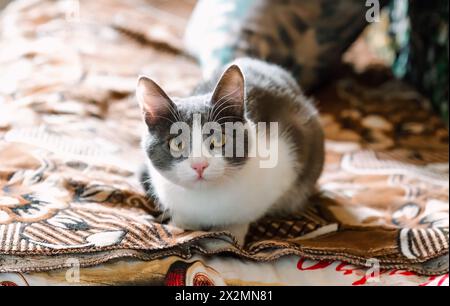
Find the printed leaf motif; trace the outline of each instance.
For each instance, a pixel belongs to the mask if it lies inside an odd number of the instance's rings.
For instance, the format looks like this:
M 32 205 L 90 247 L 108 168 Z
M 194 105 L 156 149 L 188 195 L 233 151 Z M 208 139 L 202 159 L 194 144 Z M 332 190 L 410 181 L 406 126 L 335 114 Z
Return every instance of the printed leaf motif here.
M 90 228 L 88 224 L 83 220 L 79 218 L 71 216 L 65 215 L 58 215 L 46 221 L 49 223 L 49 224 L 58 227 L 65 229 L 74 230 L 87 230 Z
M 109 198 L 113 195 L 116 190 L 112 188 L 107 186 L 98 185 L 95 185 L 87 187 L 84 189 L 79 191 L 79 193 L 76 198 L 80 201 L 86 202 L 88 201 L 100 203 L 108 201 Z
M 104 232 L 98 233 L 91 235 L 86 238 L 86 241 L 96 247 L 104 247 L 113 245 L 117 244 L 121 242 L 126 232 L 122 231 L 107 231 L 109 232 Z

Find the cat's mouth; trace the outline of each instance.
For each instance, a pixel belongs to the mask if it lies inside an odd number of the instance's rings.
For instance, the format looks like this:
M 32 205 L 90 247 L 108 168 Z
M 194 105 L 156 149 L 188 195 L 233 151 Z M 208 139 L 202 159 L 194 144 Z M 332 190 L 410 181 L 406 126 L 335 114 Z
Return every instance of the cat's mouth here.
M 197 189 L 198 188 L 210 187 L 216 185 L 221 184 L 222 180 L 218 177 L 207 177 L 203 176 L 201 177 L 197 177 L 185 182 L 185 187 Z
M 214 184 L 212 183 L 216 182 L 220 180 L 217 178 L 209 178 L 202 176 L 200 177 L 196 177 L 193 181 L 193 185 L 199 185 Z

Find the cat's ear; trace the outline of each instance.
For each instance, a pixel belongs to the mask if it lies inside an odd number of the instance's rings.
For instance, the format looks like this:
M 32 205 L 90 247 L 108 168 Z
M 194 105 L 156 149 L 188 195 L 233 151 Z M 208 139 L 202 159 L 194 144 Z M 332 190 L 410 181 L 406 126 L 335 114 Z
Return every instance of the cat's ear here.
M 227 106 L 228 112 L 232 112 L 236 114 L 243 115 L 244 110 L 245 92 L 245 81 L 244 76 L 240 68 L 236 65 L 232 65 L 224 72 L 215 88 L 212 98 L 211 103 L 216 107 L 224 110 Z
M 154 81 L 149 78 L 145 76 L 140 76 L 138 80 L 137 88 L 136 93 L 137 99 L 145 118 L 147 125 L 152 125 L 156 124 L 161 120 L 171 120 L 176 118 L 172 118 L 176 109 L 176 106 L 164 91 Z

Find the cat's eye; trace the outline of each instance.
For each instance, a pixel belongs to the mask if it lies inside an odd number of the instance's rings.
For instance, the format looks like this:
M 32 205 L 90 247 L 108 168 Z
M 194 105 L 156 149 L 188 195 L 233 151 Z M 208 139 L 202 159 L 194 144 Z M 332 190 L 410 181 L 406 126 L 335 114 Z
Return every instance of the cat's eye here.
M 226 135 L 223 134 L 219 137 L 213 137 L 211 138 L 210 149 L 220 148 L 223 147 L 226 143 Z
M 185 146 L 184 147 L 184 142 L 178 139 L 174 138 L 170 140 L 169 141 L 169 147 L 172 152 L 180 152 L 184 150 Z

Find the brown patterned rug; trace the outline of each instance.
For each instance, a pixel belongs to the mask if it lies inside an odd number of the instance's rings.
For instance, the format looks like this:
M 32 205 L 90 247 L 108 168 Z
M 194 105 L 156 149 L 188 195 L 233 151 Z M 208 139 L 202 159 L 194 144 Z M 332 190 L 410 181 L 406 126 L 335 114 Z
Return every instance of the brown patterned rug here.
M 52 1 L 15 1 L 0 17 L 0 272 L 49 270 L 69 266 L 68 259 L 76 257 L 84 267 L 118 258 L 131 257 L 147 260 L 172 255 L 188 258 L 195 254 L 228 254 L 265 262 L 291 253 L 314 259 L 336 259 L 359 265 L 372 266 L 375 259 L 384 268 L 405 269 L 428 275 L 448 272 L 449 211 L 448 132 L 438 118 L 429 112 L 426 100 L 410 87 L 378 73 L 361 76 L 344 76 L 317 95 L 327 140 L 327 160 L 318 195 L 312 199 L 310 208 L 286 220 L 266 218 L 253 225 L 243 249 L 237 247 L 233 238 L 226 233 L 187 232 L 161 223 L 163 217 L 145 198 L 134 173 L 143 158 L 139 150 L 140 116 L 133 94 L 136 76 L 141 73 L 152 75 L 174 95 L 186 95 L 199 78 L 198 66 L 179 51 L 181 34 L 193 1 L 180 1 L 173 9 L 167 1 L 117 1 L 81 1 L 81 19 L 74 23 L 67 16 L 67 8 Z M 168 25 L 161 12 L 170 15 L 173 22 Z

